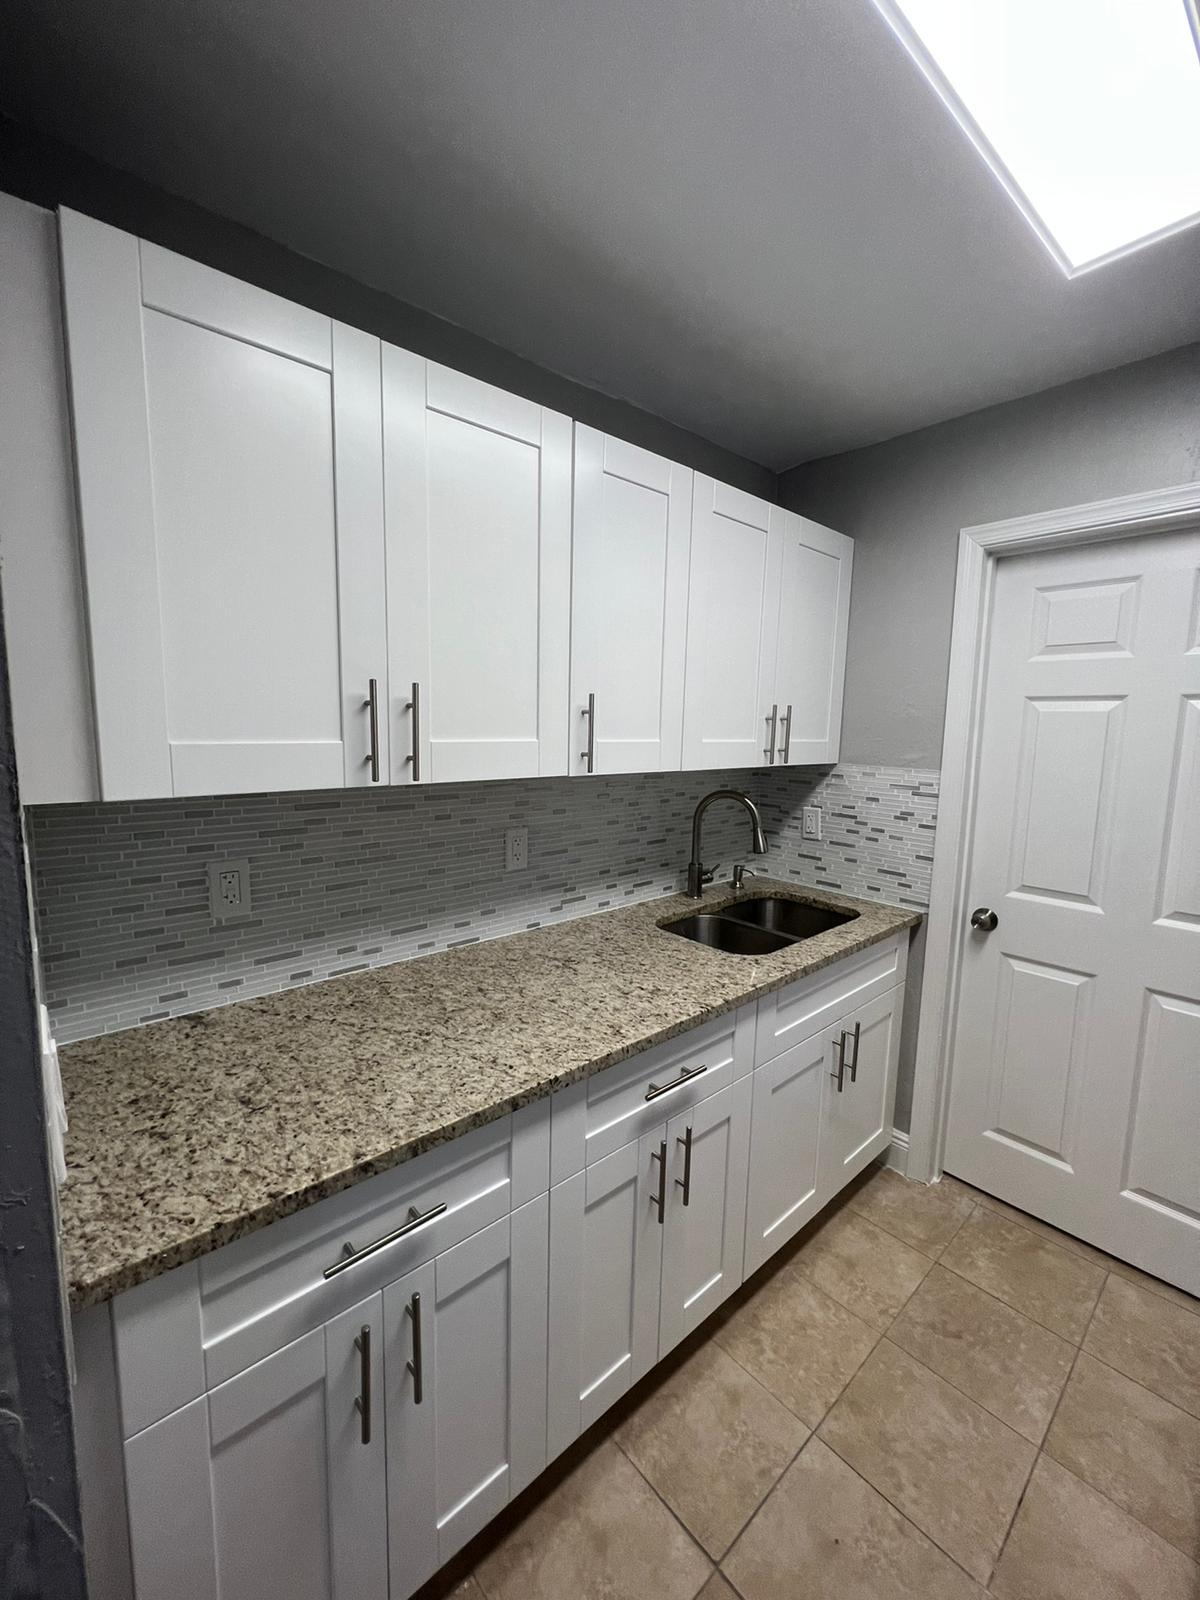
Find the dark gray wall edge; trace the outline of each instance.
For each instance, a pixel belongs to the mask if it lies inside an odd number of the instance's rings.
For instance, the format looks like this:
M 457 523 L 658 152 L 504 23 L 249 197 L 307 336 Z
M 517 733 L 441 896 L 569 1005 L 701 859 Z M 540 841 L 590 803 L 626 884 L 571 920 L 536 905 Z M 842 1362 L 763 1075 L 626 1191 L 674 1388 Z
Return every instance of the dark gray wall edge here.
M 542 368 L 466 330 L 294 252 L 256 232 L 104 164 L 78 150 L 35 133 L 0 115 L 0 189 L 48 209 L 63 205 L 112 224 L 434 360 L 488 382 L 771 501 L 777 500 L 776 473 L 633 405 Z
M 3 1116 L 0 1120 L 0 1596 L 5 1600 L 82 1600 L 86 1592 L 80 1537 L 80 1518 L 52 1190 L 46 1139 L 25 872 L 2 618 L 0 610 L 0 1070 L 3 1080 Z

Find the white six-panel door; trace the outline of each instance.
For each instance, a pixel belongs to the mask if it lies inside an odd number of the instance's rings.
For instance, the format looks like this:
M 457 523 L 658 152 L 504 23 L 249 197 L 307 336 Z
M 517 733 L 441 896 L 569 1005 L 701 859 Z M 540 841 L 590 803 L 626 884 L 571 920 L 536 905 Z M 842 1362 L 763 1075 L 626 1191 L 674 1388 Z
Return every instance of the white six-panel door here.
M 382 351 L 388 614 L 391 693 L 389 718 L 393 782 L 511 778 L 566 773 L 570 618 L 571 422 L 562 415 L 386 344 Z
M 102 796 L 107 799 L 337 786 L 386 778 L 386 751 L 371 764 L 369 682 L 386 692 L 378 340 L 86 217 L 61 214 L 64 293 Z
M 794 765 L 833 763 L 838 759 L 854 541 L 807 519 L 786 511 L 781 516 L 783 545 L 775 683 L 772 698 L 779 704 L 779 728 L 776 744 L 776 761 Z
M 772 762 L 778 739 L 778 706 L 774 688 L 785 512 L 754 497 L 697 473 L 693 491 L 692 550 L 685 685 L 683 764 L 685 769 L 764 766 Z
M 575 428 L 574 514 L 572 544 L 571 706 L 568 756 L 572 773 L 607 773 L 680 769 L 691 517 L 692 471 L 578 423 Z
M 1005 558 L 997 565 L 984 693 L 968 907 L 996 913 L 996 931 L 965 931 L 946 1158 L 946 1169 L 1195 1293 L 1200 1288 L 1200 827 L 1200 533 L 1191 532 Z

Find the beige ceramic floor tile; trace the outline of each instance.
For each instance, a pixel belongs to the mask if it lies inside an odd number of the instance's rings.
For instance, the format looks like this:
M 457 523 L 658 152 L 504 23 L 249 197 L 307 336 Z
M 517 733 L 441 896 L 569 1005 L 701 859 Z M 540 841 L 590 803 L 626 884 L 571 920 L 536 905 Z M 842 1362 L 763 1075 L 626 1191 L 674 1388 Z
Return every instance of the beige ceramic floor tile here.
M 483 1593 L 473 1576 L 469 1576 L 451 1592 L 447 1600 L 484 1600 Z
M 1076 1347 L 957 1275 L 935 1266 L 891 1327 L 887 1337 L 1035 1444 L 1040 1444 L 1075 1358 Z
M 1200 1299 L 1127 1263 L 1114 1259 L 1110 1264 L 1110 1271 L 1130 1282 L 1200 1317 Z
M 879 1339 L 880 1333 L 835 1301 L 806 1276 L 789 1265 L 715 1330 L 712 1337 L 809 1427 L 816 1426 Z
M 1111 1258 L 1103 1251 L 994 1196 L 979 1192 L 979 1201 L 984 1207 L 1065 1249 L 1107 1269 Z
M 1083 1348 L 1173 1403 L 1200 1417 L 1200 1317 L 1140 1286 L 1110 1274 L 1084 1342 Z
M 1200 1593 L 1200 1570 L 1186 1557 L 1044 1454 L 1039 1460 L 994 1577 L 991 1592 L 999 1600 L 1195 1600 Z
M 883 1231 L 858 1214 L 844 1208 L 828 1218 L 803 1245 L 790 1263 L 838 1302 L 881 1331 L 887 1327 L 931 1267 L 931 1259 Z
M 616 1445 L 606 1440 L 537 1506 L 477 1567 L 475 1575 L 489 1600 L 648 1600 L 693 1600 L 711 1573 L 711 1564 Z
M 1081 1352 L 1046 1440 L 1047 1453 L 1193 1559 L 1200 1558 L 1200 1421 L 1090 1356 Z
M 1036 1448 L 969 1398 L 885 1339 L 872 1353 L 821 1426 L 818 1436 L 983 1585 L 989 1578 L 1036 1455 Z
M 1105 1277 L 1104 1269 L 981 1206 L 968 1219 L 941 1256 L 941 1264 L 1065 1338 L 1077 1343 L 1082 1339 Z
M 736 1592 L 725 1578 L 719 1572 L 715 1572 L 700 1592 L 696 1600 L 738 1600 Z
M 974 1208 L 974 1201 L 961 1190 L 944 1184 L 926 1185 L 910 1182 L 889 1168 L 881 1167 L 847 1197 L 846 1205 L 881 1228 L 919 1250 L 936 1258 Z
M 723 1564 L 744 1600 L 983 1600 L 983 1592 L 951 1560 L 819 1440 L 813 1438 L 762 1507 Z
M 716 1344 L 704 1344 L 617 1429 L 616 1440 L 631 1460 L 710 1554 L 719 1559 L 803 1445 L 810 1430 Z

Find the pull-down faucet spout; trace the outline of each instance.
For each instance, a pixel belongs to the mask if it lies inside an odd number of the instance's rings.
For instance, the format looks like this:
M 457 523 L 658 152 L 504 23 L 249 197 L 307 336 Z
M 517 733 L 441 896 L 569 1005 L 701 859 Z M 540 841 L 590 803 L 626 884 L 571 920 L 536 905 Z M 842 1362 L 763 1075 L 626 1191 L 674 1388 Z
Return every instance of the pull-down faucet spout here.
M 749 813 L 752 825 L 752 849 L 755 854 L 766 854 L 767 846 L 758 809 L 746 794 L 730 789 L 718 789 L 707 794 L 699 801 L 694 814 L 692 832 L 692 853 L 689 861 L 686 893 L 691 899 L 701 898 L 705 884 L 712 882 L 713 870 L 704 869 L 701 857 L 701 840 L 703 816 L 710 805 L 719 800 L 727 799 L 742 805 Z

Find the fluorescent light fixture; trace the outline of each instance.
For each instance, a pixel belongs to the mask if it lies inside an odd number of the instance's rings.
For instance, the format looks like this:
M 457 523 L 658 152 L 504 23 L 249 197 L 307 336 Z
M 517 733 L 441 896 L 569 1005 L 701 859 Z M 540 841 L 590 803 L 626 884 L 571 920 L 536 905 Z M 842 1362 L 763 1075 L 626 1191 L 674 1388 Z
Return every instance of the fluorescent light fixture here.
M 1200 27 L 1195 0 L 874 0 L 877 6 L 1063 271 L 1073 276 L 1200 221 Z

